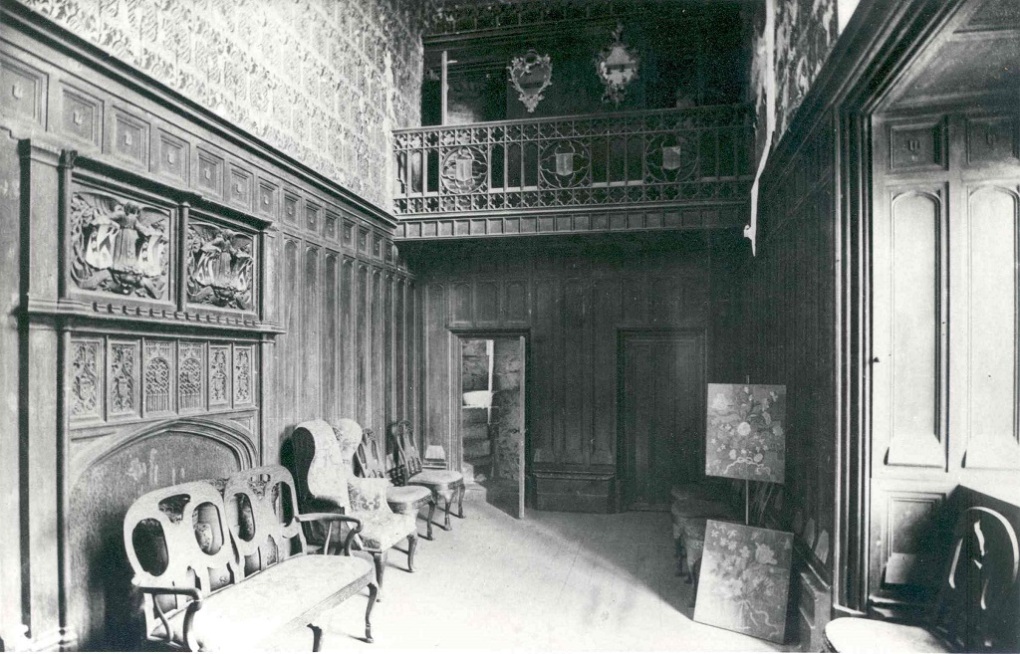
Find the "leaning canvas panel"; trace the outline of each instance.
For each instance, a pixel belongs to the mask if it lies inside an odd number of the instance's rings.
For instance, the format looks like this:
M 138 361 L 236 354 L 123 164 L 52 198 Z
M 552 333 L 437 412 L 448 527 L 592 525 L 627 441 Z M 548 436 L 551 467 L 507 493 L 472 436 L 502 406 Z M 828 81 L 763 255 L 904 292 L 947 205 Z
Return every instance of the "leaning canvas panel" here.
M 780 483 L 784 482 L 785 470 L 786 386 L 780 385 L 721 384 L 709 384 L 707 402 L 706 475 Z
M 707 524 L 704 551 L 699 577 L 697 602 L 694 615 L 696 621 L 781 643 L 784 639 L 792 553 L 793 533 L 709 520 Z

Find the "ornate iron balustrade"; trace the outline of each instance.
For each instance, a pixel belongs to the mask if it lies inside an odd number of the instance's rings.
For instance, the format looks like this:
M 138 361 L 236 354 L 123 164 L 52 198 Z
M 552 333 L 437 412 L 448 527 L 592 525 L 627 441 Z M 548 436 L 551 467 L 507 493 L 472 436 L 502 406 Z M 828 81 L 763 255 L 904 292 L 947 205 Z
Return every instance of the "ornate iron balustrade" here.
M 752 117 L 750 108 L 742 104 L 688 109 L 675 109 L 550 119 L 536 119 L 398 130 L 394 132 L 399 185 L 394 210 L 399 215 L 417 215 L 581 208 L 597 206 L 745 202 L 751 181 Z

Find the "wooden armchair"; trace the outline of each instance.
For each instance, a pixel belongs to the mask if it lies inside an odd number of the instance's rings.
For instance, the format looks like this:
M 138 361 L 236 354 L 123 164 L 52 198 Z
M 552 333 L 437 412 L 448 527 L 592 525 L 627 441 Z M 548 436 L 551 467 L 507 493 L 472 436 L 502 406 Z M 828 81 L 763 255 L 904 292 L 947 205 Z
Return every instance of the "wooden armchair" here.
M 291 437 L 298 484 L 298 503 L 306 511 L 338 511 L 360 521 L 362 529 L 354 538 L 353 546 L 371 554 L 375 565 L 376 579 L 381 592 L 388 551 L 401 541 L 407 539 L 408 547 L 407 552 L 408 572 L 414 572 L 414 556 L 418 539 L 417 528 L 414 516 L 392 513 L 386 501 L 387 480 L 354 477 L 353 461 L 356 450 L 362 439 L 362 428 L 352 420 L 340 420 L 334 428 L 321 419 L 298 424 Z M 328 536 L 321 525 L 308 526 L 308 541 L 315 544 L 323 543 Z
M 825 646 L 832 652 L 913 651 L 917 652 L 990 651 L 1015 652 L 1020 646 L 1020 617 L 1018 613 L 1017 577 L 1020 564 L 1020 549 L 1014 529 L 1003 515 L 991 509 L 979 506 L 966 509 L 956 525 L 946 573 L 943 579 L 939 597 L 926 625 L 918 626 L 864 618 L 839 618 L 827 624 L 824 631 Z
M 390 482 L 386 490 L 386 500 L 391 510 L 396 513 L 418 517 L 421 507 L 428 506 L 427 529 L 426 540 L 433 540 L 432 524 L 436 503 L 431 491 L 426 487 L 418 485 L 397 486 Z M 362 439 L 355 453 L 356 472 L 366 478 L 387 479 L 383 460 L 371 429 L 364 429 Z
M 438 469 L 423 469 L 422 461 L 414 442 L 410 421 L 403 420 L 391 425 L 391 433 L 396 445 L 398 477 L 398 485 L 408 484 L 424 486 L 430 490 L 438 503 L 439 496 L 445 500 L 445 509 L 444 530 L 451 530 L 450 511 L 454 497 L 458 498 L 458 517 L 464 519 L 463 502 L 466 489 L 462 472 Z

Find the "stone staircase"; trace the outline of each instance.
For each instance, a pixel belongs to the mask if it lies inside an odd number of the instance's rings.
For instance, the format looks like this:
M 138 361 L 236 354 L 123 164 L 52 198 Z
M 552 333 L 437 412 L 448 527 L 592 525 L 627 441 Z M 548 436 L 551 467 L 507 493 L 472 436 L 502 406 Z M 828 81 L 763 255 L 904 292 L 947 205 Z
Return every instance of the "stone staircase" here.
M 463 447 L 463 465 L 462 469 L 466 483 L 471 484 L 472 480 L 479 482 L 491 476 L 492 462 L 492 447 L 489 435 L 488 418 L 488 410 L 484 408 L 477 408 L 463 407 L 461 411 L 461 432 Z

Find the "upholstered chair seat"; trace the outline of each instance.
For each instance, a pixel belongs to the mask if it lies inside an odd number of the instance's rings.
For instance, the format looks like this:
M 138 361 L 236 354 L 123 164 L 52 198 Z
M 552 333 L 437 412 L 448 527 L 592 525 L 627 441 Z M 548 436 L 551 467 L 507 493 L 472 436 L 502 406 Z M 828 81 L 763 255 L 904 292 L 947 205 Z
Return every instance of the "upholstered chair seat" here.
M 924 627 L 863 618 L 840 618 L 829 623 L 825 629 L 826 647 L 835 652 L 858 653 L 864 654 L 878 651 L 899 652 L 950 652 L 954 650 L 948 644 Z
M 463 476 L 460 472 L 449 470 L 424 470 L 412 477 L 414 483 L 426 485 L 449 485 L 458 483 L 463 481 Z

